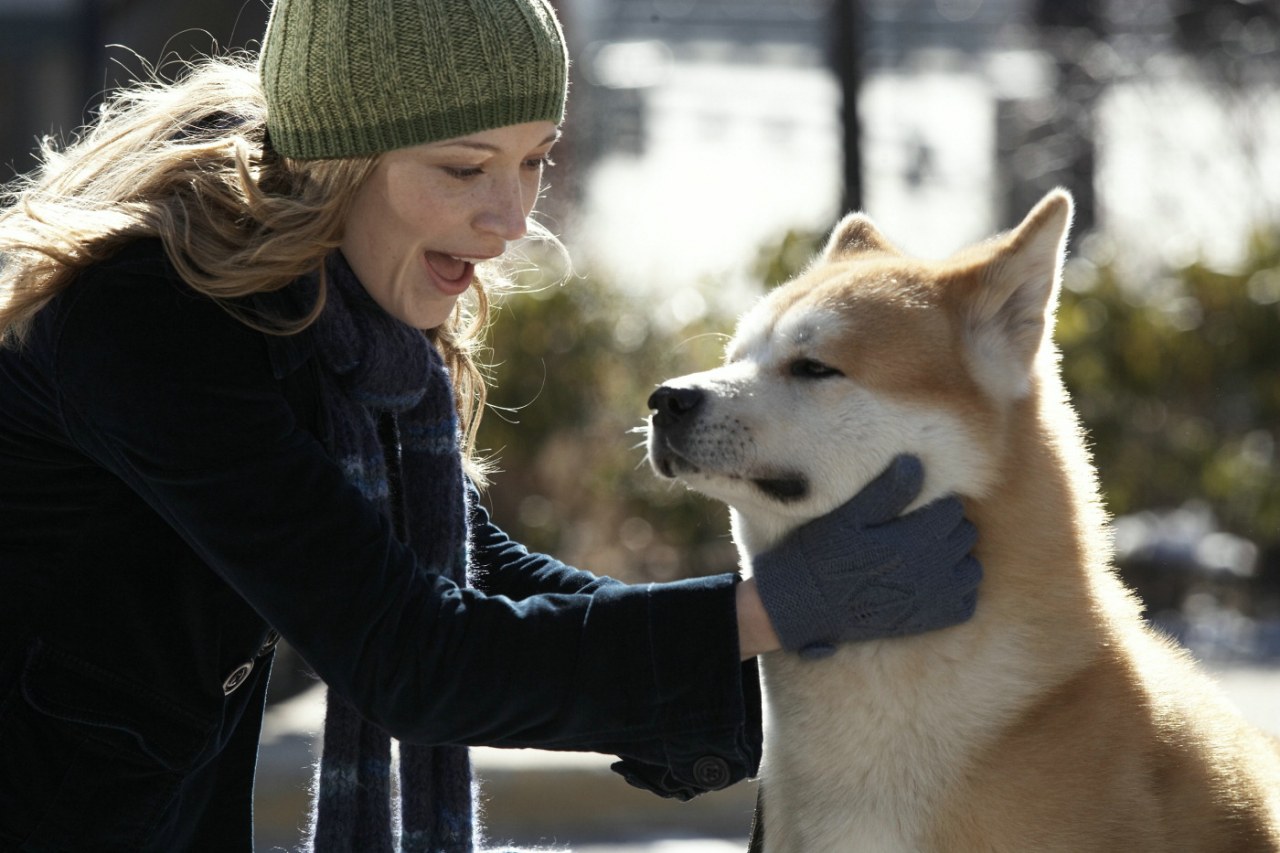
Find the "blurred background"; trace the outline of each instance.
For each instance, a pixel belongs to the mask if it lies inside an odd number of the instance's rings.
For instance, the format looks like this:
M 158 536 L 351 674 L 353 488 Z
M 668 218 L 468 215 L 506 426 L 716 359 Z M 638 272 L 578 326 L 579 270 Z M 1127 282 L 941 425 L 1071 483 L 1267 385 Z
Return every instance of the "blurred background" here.
M 865 208 L 894 242 L 913 253 L 936 258 L 1016 223 L 1047 189 L 1065 185 L 1078 202 L 1058 331 L 1067 380 L 1090 434 L 1115 529 L 1121 571 L 1147 602 L 1148 616 L 1216 669 L 1248 714 L 1275 729 L 1280 723 L 1280 471 L 1276 448 L 1280 418 L 1280 0 L 555 0 L 575 58 L 569 117 L 539 216 L 566 244 L 573 264 L 534 245 L 494 324 L 490 360 L 496 386 L 481 438 L 501 468 L 486 501 L 512 535 L 584 568 L 635 582 L 733 570 L 735 559 L 723 508 L 652 478 L 637 434 L 650 390 L 664 378 L 713 366 L 735 319 L 758 295 L 803 267 L 842 211 Z M 183 56 L 257 45 L 269 11 L 263 0 L 0 0 L 0 181 L 31 167 L 38 137 L 66 137 L 91 116 L 103 92 L 153 66 L 171 75 Z M 747 786 L 678 806 L 630 791 L 597 761 L 481 755 L 495 836 L 584 849 L 739 850 L 751 815 Z M 293 844 L 317 704 L 309 680 L 281 661 L 258 801 L 263 846 Z

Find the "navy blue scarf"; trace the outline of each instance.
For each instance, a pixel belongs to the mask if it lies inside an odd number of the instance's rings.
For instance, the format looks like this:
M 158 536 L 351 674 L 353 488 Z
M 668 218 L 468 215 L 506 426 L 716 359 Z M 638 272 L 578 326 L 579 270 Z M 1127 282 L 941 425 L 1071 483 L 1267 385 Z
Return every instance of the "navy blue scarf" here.
M 327 304 L 315 327 L 324 381 L 325 402 L 334 435 L 329 449 L 351 483 L 394 522 L 399 537 L 412 549 L 422 570 L 465 584 L 467 560 L 467 513 L 458 442 L 458 425 L 451 381 L 442 357 L 423 334 L 393 318 L 373 301 L 338 250 L 326 258 Z M 330 690 L 311 827 L 315 853 L 392 853 L 398 840 L 402 853 L 470 853 L 474 850 L 471 766 L 466 748 L 400 745 L 399 815 L 392 806 L 390 737 Z

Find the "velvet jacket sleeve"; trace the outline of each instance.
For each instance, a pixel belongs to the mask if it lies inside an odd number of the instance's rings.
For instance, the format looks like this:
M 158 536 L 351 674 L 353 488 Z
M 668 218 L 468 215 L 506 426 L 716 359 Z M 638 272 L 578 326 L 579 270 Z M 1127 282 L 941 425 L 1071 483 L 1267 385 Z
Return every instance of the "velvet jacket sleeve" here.
M 694 764 L 710 755 L 727 761 L 735 779 L 754 773 L 759 759 L 759 697 L 753 666 L 738 663 L 733 576 L 636 586 L 583 579 L 567 568 L 542 561 L 481 526 L 479 552 L 500 571 L 511 597 L 462 588 L 426 572 L 330 460 L 317 437 L 298 420 L 272 364 L 265 337 L 182 285 L 167 268 L 138 267 L 88 274 L 57 302 L 51 364 L 60 418 L 73 445 L 129 486 L 200 559 L 295 647 L 323 679 L 396 737 L 418 742 L 602 751 L 668 767 L 679 778 L 694 778 Z M 526 595 L 535 586 L 563 591 Z
M 548 555 L 529 551 L 520 543 L 512 539 L 494 523 L 484 506 L 479 491 L 468 482 L 469 502 L 471 509 L 470 525 L 472 541 L 472 580 L 475 586 L 490 594 L 497 594 L 520 600 L 536 594 L 555 593 L 588 594 L 608 586 L 620 585 L 619 581 L 571 567 Z

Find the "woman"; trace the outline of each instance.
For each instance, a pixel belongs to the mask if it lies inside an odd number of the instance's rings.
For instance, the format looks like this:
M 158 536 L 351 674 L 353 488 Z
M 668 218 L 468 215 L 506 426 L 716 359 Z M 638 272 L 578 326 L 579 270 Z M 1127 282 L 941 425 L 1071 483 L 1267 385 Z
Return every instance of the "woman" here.
M 475 843 L 466 744 L 613 752 L 629 782 L 682 799 L 754 774 L 760 757 L 760 701 L 753 656 L 781 647 L 820 656 L 835 642 L 945 627 L 971 614 L 979 570 L 967 554 L 975 534 L 949 500 L 880 526 L 856 520 L 897 514 L 919 491 L 919 464 L 901 460 L 850 506 L 816 522 L 806 535 L 847 543 L 847 553 L 811 560 L 798 536 L 755 566 L 758 578 L 807 571 L 812 591 L 766 595 L 732 575 L 642 586 L 624 585 L 528 552 L 491 524 L 468 482 L 483 480 L 470 455 L 485 389 L 470 354 L 486 305 L 475 267 L 523 235 L 563 115 L 567 61 L 559 27 L 544 0 L 350 0 L 279 0 L 258 59 L 207 60 L 178 81 L 117 92 L 83 136 L 12 189 L 0 223 L 0 710 L 0 848 L 39 850 L 249 850 L 253 769 L 272 648 L 284 635 L 330 687 L 312 837 L 316 849 L 391 850 L 472 850 Z M 895 583 L 912 585 L 914 618 L 878 612 L 874 586 L 849 602 L 843 590 L 869 556 L 905 564 Z M 401 739 L 401 807 L 390 807 L 389 736 Z

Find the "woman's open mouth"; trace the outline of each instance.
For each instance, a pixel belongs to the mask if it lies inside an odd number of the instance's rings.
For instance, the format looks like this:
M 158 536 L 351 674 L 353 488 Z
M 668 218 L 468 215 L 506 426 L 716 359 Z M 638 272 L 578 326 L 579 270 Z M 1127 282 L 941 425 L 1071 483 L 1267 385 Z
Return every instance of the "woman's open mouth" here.
M 447 295 L 454 296 L 465 292 L 470 286 L 474 278 L 475 264 L 471 261 L 434 251 L 427 251 L 424 255 L 425 264 L 437 288 Z

